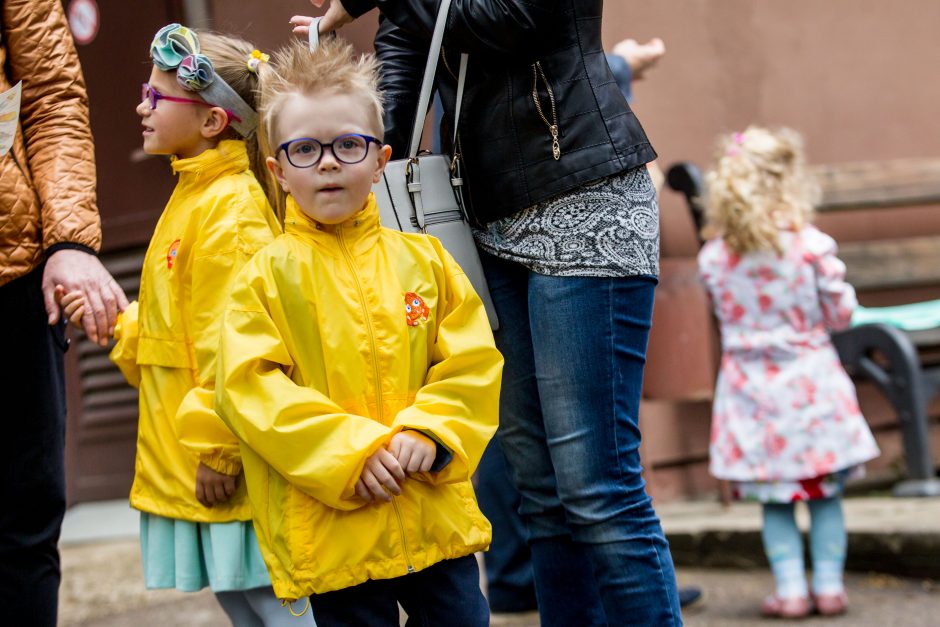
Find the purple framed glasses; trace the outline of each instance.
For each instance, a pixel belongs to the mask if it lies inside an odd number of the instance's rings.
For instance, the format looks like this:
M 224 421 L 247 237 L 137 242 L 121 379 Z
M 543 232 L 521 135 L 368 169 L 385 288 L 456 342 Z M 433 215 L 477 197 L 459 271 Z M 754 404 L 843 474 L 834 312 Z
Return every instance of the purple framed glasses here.
M 215 105 L 199 100 L 169 96 L 161 93 L 147 83 L 143 83 L 141 91 L 141 101 L 147 101 L 151 110 L 156 110 L 158 101 L 161 100 L 172 102 L 188 104 L 193 104 L 210 107 L 215 107 Z M 225 110 L 230 120 L 241 122 L 241 119 L 231 111 Z

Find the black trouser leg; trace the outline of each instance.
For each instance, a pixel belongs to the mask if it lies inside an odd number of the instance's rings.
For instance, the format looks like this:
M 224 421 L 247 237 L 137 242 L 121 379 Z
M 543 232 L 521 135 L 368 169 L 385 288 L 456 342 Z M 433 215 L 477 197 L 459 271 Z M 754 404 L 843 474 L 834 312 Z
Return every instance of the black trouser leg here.
M 64 455 L 65 407 L 64 372 L 64 326 L 49 327 L 41 293 L 42 267 L 0 287 L 0 329 L 4 334 L 0 362 L 0 548 L 0 623 L 12 625 L 55 626 L 60 572 L 57 544 L 65 507 Z

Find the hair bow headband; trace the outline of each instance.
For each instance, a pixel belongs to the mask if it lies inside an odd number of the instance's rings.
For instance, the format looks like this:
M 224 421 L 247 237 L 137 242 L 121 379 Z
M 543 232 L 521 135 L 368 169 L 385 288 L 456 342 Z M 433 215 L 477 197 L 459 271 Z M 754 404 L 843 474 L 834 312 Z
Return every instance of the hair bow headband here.
M 257 127 L 258 115 L 241 97 L 234 89 L 218 76 L 210 59 L 201 53 L 198 37 L 193 30 L 176 23 L 160 28 L 150 46 L 150 54 L 155 66 L 164 72 L 176 70 L 178 83 L 188 91 L 197 92 L 207 101 L 223 108 L 229 113 L 231 126 L 244 137 L 249 137 Z

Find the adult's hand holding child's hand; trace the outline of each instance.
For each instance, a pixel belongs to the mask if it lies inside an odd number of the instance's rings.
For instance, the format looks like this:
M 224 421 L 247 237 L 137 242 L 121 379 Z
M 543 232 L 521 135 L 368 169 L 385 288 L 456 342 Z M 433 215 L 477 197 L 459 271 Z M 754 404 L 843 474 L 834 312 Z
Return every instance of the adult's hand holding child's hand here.
M 199 462 L 196 474 L 196 487 L 195 494 L 198 501 L 206 507 L 210 508 L 217 504 L 221 504 L 229 500 L 235 492 L 237 487 L 237 476 L 227 475 L 216 471 Z
M 55 300 L 63 310 L 63 314 L 66 320 L 75 327 L 79 329 L 83 327 L 82 321 L 84 313 L 84 300 L 83 293 L 79 290 L 77 290 L 66 293 L 64 286 L 57 285 L 54 292 Z
M 405 472 L 398 460 L 388 449 L 381 448 L 367 459 L 362 474 L 355 487 L 356 494 L 366 501 L 371 503 L 377 500 L 387 502 L 392 501 L 389 492 L 395 495 L 401 494 L 400 482 L 405 479 Z
M 417 431 L 411 430 L 398 432 L 391 440 L 388 449 L 397 460 L 406 473 L 411 474 L 419 472 L 427 472 L 431 467 L 436 457 L 437 447 L 434 441 L 430 438 Z

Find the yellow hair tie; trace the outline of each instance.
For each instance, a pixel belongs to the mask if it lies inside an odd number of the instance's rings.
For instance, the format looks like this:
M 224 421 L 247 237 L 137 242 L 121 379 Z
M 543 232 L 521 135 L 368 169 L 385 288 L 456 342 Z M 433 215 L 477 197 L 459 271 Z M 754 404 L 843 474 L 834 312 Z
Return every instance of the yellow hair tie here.
M 271 59 L 269 55 L 256 49 L 252 51 L 246 63 L 250 72 L 257 74 L 260 63 L 267 63 Z

